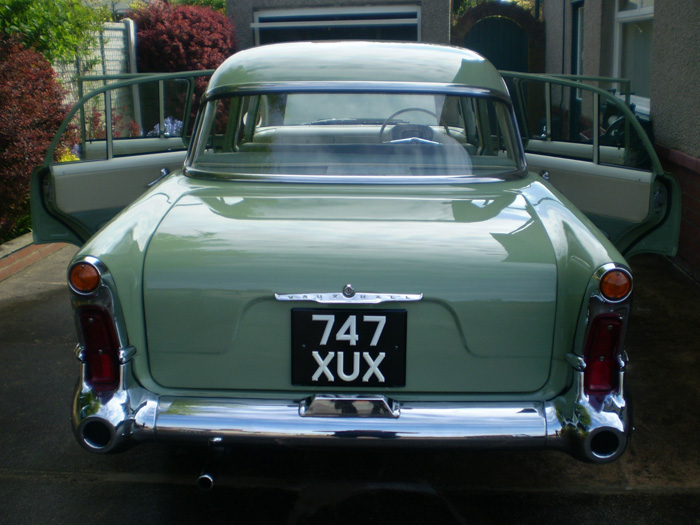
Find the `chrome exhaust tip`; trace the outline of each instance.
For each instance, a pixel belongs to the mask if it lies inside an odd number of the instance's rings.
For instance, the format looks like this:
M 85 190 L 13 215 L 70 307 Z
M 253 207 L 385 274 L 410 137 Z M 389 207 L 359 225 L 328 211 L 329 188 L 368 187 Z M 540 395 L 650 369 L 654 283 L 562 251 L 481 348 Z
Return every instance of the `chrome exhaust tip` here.
M 208 469 L 204 469 L 199 476 L 196 481 L 196 486 L 202 491 L 206 492 L 212 490 L 214 486 L 215 482 L 215 474 Z
M 114 448 L 115 438 L 115 430 L 113 426 L 106 421 L 101 419 L 91 419 L 85 421 L 78 430 L 80 443 L 91 451 L 100 452 L 106 452 Z
M 617 429 L 603 427 L 592 431 L 586 438 L 584 442 L 584 454 L 589 461 L 600 463 L 610 462 L 615 460 L 620 457 L 626 448 L 627 438 L 625 434 Z
M 115 427 L 110 421 L 99 417 L 92 417 L 80 423 L 75 430 L 75 434 L 79 443 L 86 449 L 92 452 L 103 454 L 123 451 L 129 448 L 133 445 L 133 440 L 130 438 L 131 428 L 127 421 Z

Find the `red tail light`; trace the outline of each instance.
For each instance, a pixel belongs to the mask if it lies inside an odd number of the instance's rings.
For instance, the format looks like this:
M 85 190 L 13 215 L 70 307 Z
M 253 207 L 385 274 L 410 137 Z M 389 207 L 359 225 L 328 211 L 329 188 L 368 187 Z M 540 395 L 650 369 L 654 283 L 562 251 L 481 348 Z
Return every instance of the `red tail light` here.
M 618 388 L 619 378 L 619 367 L 618 358 L 622 338 L 623 322 L 619 315 L 613 314 L 598 315 L 593 321 L 589 331 L 584 357 L 586 364 L 584 375 L 584 386 L 586 394 L 593 395 L 602 395 L 610 393 Z
M 108 313 L 101 309 L 94 307 L 85 307 L 80 310 L 78 316 L 84 347 L 84 358 L 86 365 L 87 373 L 86 381 L 95 391 L 104 392 L 116 390 L 119 384 L 119 363 L 118 344 L 113 323 Z

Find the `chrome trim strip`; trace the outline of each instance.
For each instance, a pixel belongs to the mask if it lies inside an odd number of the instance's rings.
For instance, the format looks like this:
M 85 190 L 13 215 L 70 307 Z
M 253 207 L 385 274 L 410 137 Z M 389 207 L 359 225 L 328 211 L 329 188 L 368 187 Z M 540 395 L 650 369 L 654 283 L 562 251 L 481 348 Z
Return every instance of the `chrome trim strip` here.
M 577 371 L 581 371 L 585 370 L 586 366 L 586 362 L 582 357 L 571 353 L 566 354 L 566 361 L 573 369 Z
M 282 294 L 274 293 L 275 300 L 284 302 L 295 301 L 309 301 L 321 304 L 377 304 L 387 302 L 415 302 L 423 299 L 423 294 L 398 294 L 376 293 L 356 293 L 353 297 L 348 297 L 341 293 L 310 293 L 288 294 Z
M 412 176 L 402 175 L 311 175 L 277 174 L 248 174 L 233 172 L 223 172 L 210 169 L 205 170 L 191 165 L 191 163 L 186 166 L 186 175 L 195 178 L 214 180 L 220 179 L 241 182 L 299 183 L 314 184 L 355 184 L 378 185 L 415 185 L 456 184 L 464 183 L 473 184 L 481 184 L 508 181 L 525 177 L 527 172 L 523 156 L 523 165 L 519 167 L 514 167 L 511 171 L 488 177 L 484 177 L 467 174 L 459 175 L 418 175 Z

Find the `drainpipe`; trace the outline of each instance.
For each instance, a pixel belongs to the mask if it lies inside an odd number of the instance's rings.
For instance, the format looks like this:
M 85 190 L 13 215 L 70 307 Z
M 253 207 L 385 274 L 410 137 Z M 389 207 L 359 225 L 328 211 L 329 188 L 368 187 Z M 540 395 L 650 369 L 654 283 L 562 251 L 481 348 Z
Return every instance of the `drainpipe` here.
M 566 38 L 566 8 L 567 0 L 562 0 L 562 44 L 561 67 L 561 73 L 562 75 L 566 74 L 565 67 L 565 60 Z

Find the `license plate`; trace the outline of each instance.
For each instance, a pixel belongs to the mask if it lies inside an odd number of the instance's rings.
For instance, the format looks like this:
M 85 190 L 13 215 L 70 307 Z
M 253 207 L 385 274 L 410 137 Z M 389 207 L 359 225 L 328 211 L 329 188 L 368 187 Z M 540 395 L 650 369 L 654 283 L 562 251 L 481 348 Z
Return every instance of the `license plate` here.
M 302 386 L 405 387 L 407 311 L 401 310 L 296 309 L 292 309 L 292 384 Z

